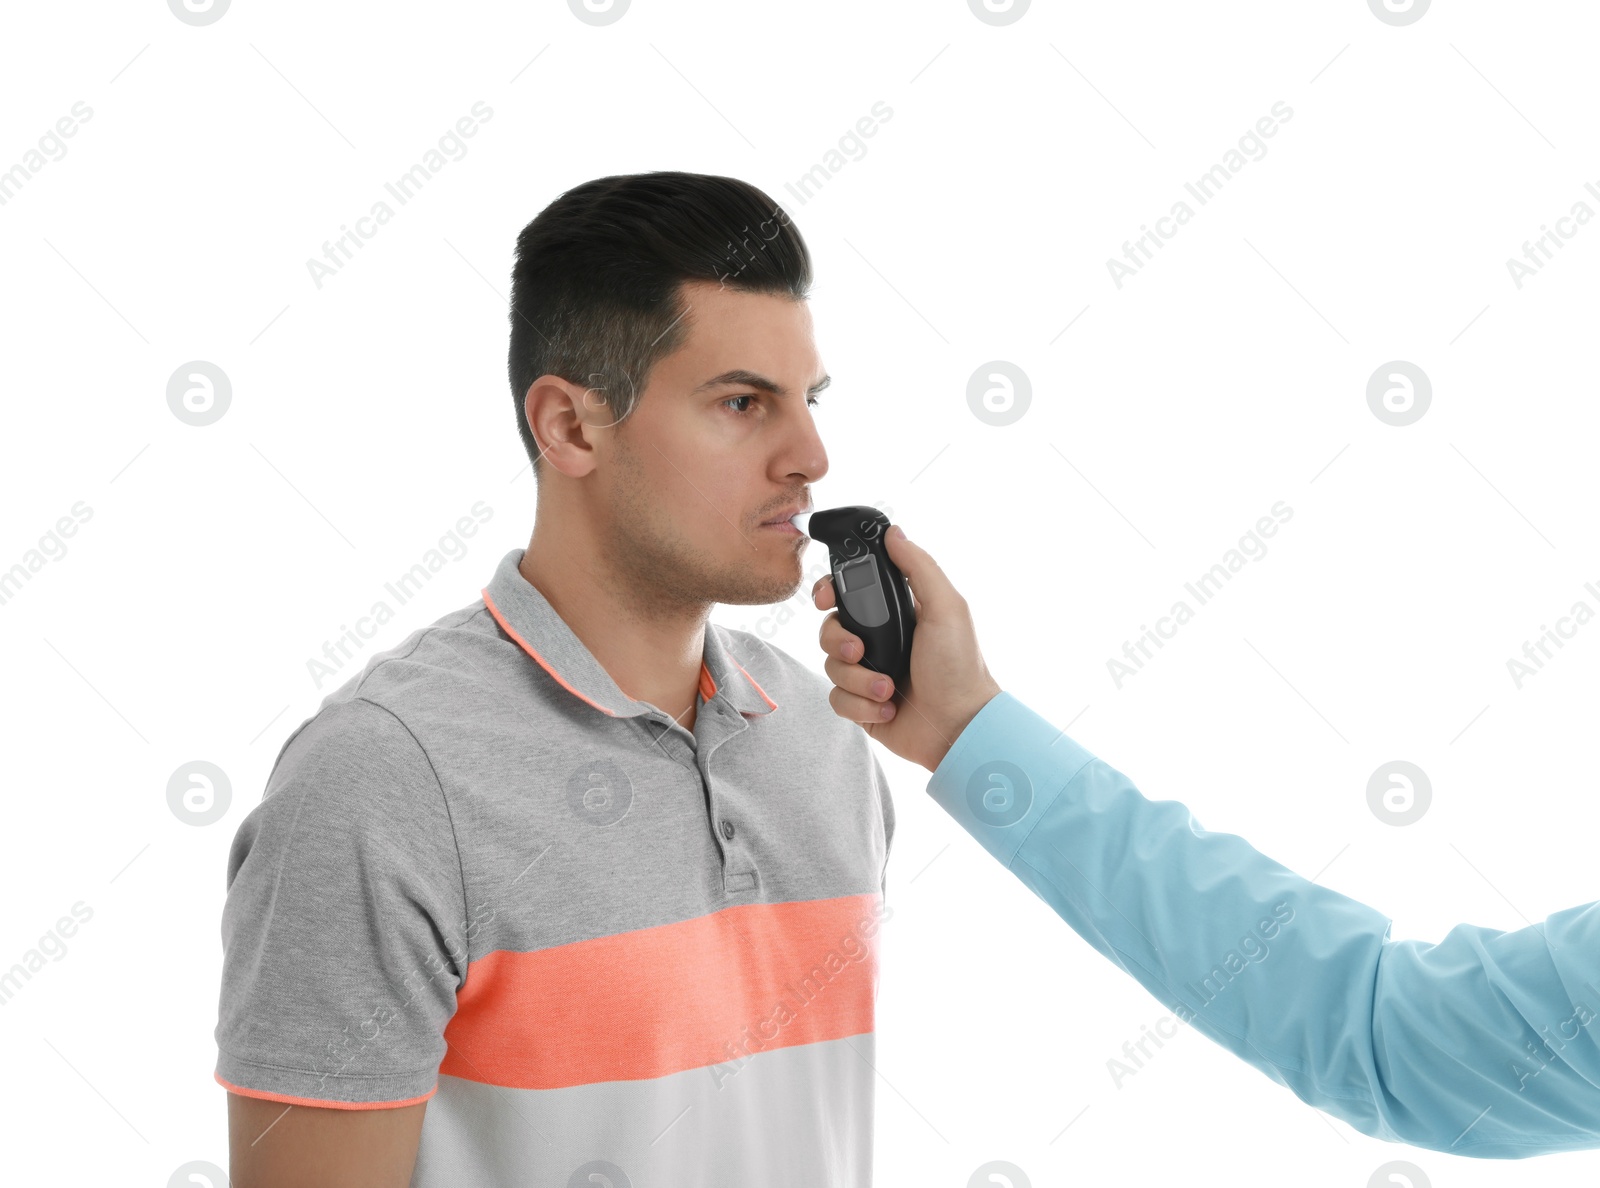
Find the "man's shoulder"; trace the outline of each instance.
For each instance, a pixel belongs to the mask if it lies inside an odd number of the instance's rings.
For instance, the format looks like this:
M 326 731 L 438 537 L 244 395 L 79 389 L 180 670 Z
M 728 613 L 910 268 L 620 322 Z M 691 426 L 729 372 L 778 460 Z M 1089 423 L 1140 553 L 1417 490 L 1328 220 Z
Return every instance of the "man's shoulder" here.
M 485 657 L 501 647 L 505 638 L 481 599 L 445 615 L 433 623 L 415 630 L 397 644 L 369 657 L 363 668 L 325 696 L 318 711 L 357 699 L 369 701 L 406 720 L 437 705 L 460 697 L 467 686 L 481 685 L 486 675 Z
M 315 712 L 287 737 L 276 760 L 280 765 L 293 748 L 302 762 L 331 747 L 367 754 L 379 748 L 403 751 L 421 748 L 419 734 L 438 718 L 469 711 L 473 692 L 482 693 L 494 651 L 504 643 L 502 635 L 480 599 L 410 633 L 396 645 L 370 656 L 363 668 L 325 695 Z
M 250 856 L 259 851 L 272 861 L 293 850 L 307 867 L 326 867 L 354 860 L 396 862 L 417 861 L 420 854 L 453 854 L 453 841 L 442 789 L 431 762 L 406 725 L 390 711 L 359 696 L 327 701 L 289 735 L 277 755 L 260 797 L 237 827 L 229 853 L 228 887 Z
M 267 781 L 264 800 L 285 789 L 340 788 L 348 799 L 364 798 L 363 789 L 393 789 L 408 784 L 433 786 L 434 780 L 427 756 L 408 725 L 389 708 L 352 692 L 330 697 L 287 736 L 281 747 Z

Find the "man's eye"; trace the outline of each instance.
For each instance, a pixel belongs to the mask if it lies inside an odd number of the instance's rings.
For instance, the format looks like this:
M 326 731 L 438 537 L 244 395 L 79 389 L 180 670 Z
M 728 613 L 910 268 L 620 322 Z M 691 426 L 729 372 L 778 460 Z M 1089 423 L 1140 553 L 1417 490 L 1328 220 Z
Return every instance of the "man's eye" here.
M 758 398 L 752 394 L 742 394 L 737 396 L 725 399 L 722 403 L 726 405 L 731 405 L 736 401 L 753 401 Z M 820 403 L 820 397 L 808 393 L 807 400 L 808 407 L 814 408 Z M 734 409 L 737 413 L 742 414 L 748 411 L 748 406 Z

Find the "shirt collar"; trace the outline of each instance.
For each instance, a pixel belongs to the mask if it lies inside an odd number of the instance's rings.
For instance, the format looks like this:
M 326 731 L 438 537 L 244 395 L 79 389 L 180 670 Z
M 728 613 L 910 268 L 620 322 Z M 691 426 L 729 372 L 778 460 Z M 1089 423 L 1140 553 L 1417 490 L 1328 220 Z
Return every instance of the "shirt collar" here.
M 521 574 L 519 566 L 525 550 L 513 549 L 503 557 L 488 585 L 481 592 L 485 606 L 507 635 L 564 688 L 593 707 L 613 717 L 631 717 L 651 711 L 651 705 L 628 697 L 542 594 Z M 778 706 L 732 655 L 726 629 L 707 622 L 698 691 L 706 702 L 720 696 L 742 714 L 766 714 Z

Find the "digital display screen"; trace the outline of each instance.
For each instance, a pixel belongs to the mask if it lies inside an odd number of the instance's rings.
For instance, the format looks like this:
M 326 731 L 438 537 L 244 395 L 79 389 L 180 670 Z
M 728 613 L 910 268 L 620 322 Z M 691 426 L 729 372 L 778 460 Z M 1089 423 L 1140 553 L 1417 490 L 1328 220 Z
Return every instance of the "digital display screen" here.
M 866 589 L 876 584 L 876 568 L 870 555 L 841 567 L 840 576 L 843 592 L 850 593 Z

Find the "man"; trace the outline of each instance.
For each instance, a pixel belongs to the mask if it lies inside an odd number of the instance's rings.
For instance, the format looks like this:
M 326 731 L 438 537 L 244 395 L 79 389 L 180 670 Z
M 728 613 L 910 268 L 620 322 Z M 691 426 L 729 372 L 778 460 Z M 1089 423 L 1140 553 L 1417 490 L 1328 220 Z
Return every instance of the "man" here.
M 877 939 L 895 815 L 866 736 L 829 710 L 827 681 L 755 636 L 708 623 L 713 603 L 775 604 L 799 588 L 804 538 L 788 523 L 829 465 L 811 410 L 826 383 L 806 303 L 811 261 L 801 235 L 763 192 L 730 178 L 660 173 L 597 179 L 563 194 L 521 232 L 513 278 L 509 370 L 519 430 L 539 486 L 530 544 L 506 555 L 477 600 L 376 656 L 290 737 L 230 852 L 216 1079 L 228 1089 L 233 1186 L 456 1187 L 526 1184 L 868 1185 L 871 1174 Z
M 1229 834 L 1205 831 L 1176 801 L 1147 801 L 1130 781 L 999 687 L 982 658 L 967 604 L 931 556 L 895 527 L 886 535 L 889 555 L 911 584 L 918 619 L 905 688 L 859 665 L 862 643 L 829 613 L 820 633 L 835 711 L 896 753 L 932 772 L 927 792 L 981 844 L 1096 949 L 1119 964 L 1177 1016 L 1309 1102 L 1372 1136 L 1466 1156 L 1508 1158 L 1600 1147 L 1600 902 L 1557 912 L 1539 924 L 1510 932 L 1459 924 L 1439 944 L 1389 940 L 1389 920 L 1371 908 L 1301 877 Z M 835 606 L 831 580 L 824 576 L 812 590 L 819 610 Z

